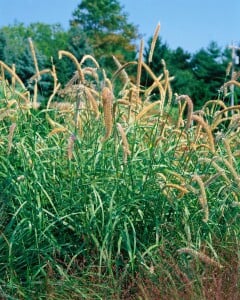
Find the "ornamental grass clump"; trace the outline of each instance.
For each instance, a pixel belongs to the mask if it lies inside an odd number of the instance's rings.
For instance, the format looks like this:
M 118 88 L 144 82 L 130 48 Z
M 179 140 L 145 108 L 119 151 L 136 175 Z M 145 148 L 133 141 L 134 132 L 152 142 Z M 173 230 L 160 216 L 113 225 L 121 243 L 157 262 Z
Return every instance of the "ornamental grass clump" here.
M 154 74 L 149 65 L 143 59 L 143 44 L 142 40 L 137 60 L 123 64 L 114 58 L 117 70 L 112 74 L 107 73 L 91 55 L 85 55 L 80 62 L 72 53 L 60 49 L 58 58 L 71 60 L 77 70 L 64 87 L 58 81 L 58 73 L 54 65 L 49 69 L 39 70 L 35 61 L 35 73 L 31 78 L 35 83 L 35 89 L 32 94 L 26 88 L 17 74 L 15 68 L 0 61 L 0 131 L 0 186 L 1 228 L 0 243 L 0 294 L 3 299 L 126 299 L 130 298 L 171 299 L 238 299 L 240 279 L 239 268 L 240 203 L 239 104 L 228 108 L 222 100 L 209 100 L 200 111 L 194 111 L 194 103 L 188 95 L 177 96 L 174 104 L 171 86 L 173 78 L 163 60 L 163 74 Z M 52 93 L 40 107 L 35 106 L 39 92 L 37 85 L 41 82 L 43 74 L 49 74 L 53 84 Z M 153 81 L 149 87 L 142 86 L 142 73 L 143 69 Z M 149 56 L 150 63 L 160 26 L 158 24 Z M 150 101 L 157 90 L 156 102 Z M 135 73 L 128 74 L 130 66 Z M 11 80 L 6 80 L 7 73 Z

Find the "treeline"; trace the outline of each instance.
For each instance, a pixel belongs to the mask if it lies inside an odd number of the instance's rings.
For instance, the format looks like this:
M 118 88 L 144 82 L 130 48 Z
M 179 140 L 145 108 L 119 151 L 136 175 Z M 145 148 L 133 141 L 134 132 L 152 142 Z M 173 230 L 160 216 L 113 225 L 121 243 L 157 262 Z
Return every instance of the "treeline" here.
M 60 24 L 51 25 L 40 23 L 33 23 L 27 26 L 21 23 L 17 23 L 13 25 L 0 28 L 0 59 L 10 66 L 15 64 L 17 73 L 25 83 L 31 85 L 29 79 L 35 72 L 34 64 L 32 58 L 28 38 L 31 37 L 34 43 L 38 61 L 39 69 L 51 68 L 54 63 L 60 83 L 65 84 L 73 75 L 75 68 L 71 61 L 66 59 L 58 60 L 58 50 L 68 50 L 79 60 L 86 54 L 92 54 L 107 73 L 117 69 L 112 57 L 115 56 L 122 64 L 128 61 L 136 59 L 140 35 L 136 26 L 128 21 L 128 16 L 117 0 L 96 0 L 92 1 L 82 0 L 73 13 L 69 29 L 65 30 Z M 192 55 L 180 47 L 173 50 L 161 38 L 157 39 L 152 61 L 148 62 L 152 37 L 145 46 L 144 59 L 158 77 L 164 71 L 165 65 L 170 75 L 175 77 L 172 83 L 173 93 L 188 94 L 193 100 L 197 107 L 202 105 L 205 101 L 222 97 L 220 88 L 231 75 L 227 73 L 228 66 L 231 61 L 231 50 L 227 48 L 222 49 L 216 42 L 211 42 L 207 48 L 203 48 Z M 48 95 L 51 91 L 52 80 L 46 76 L 41 79 L 40 87 L 43 97 Z M 142 77 L 142 85 L 147 86 L 152 83 L 150 78 L 143 72 Z

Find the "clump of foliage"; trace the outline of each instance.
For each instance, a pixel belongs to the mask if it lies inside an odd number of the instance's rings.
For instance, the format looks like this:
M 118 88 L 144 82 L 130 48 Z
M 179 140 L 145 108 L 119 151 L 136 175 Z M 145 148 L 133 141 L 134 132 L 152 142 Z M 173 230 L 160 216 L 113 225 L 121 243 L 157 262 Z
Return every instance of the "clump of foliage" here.
M 239 211 L 240 166 L 239 135 L 240 106 L 227 107 L 221 99 L 207 102 L 200 111 L 195 111 L 191 97 L 182 94 L 174 100 L 170 83 L 172 79 L 165 63 L 161 77 L 156 75 L 143 60 L 143 42 L 141 45 L 138 60 L 129 62 L 123 65 L 115 58 L 117 70 L 109 77 L 93 56 L 86 55 L 79 61 L 72 53 L 62 50 L 58 52 L 61 61 L 68 60 L 75 66 L 76 72 L 63 89 L 58 81 L 58 74 L 53 64 L 48 70 L 39 68 L 34 47 L 31 47 L 36 73 L 31 79 L 34 85 L 33 95 L 29 92 L 13 68 L 1 62 L 0 85 L 0 120 L 1 124 L 0 155 L 1 159 L 0 180 L 1 229 L 0 242 L 0 297 L 7 299 L 37 299 L 41 298 L 54 299 L 131 299 L 139 297 L 146 299 L 188 299 L 239 298 Z M 48 74 L 52 80 L 53 91 L 45 105 L 38 102 L 39 86 L 43 74 Z M 140 84 L 144 69 L 153 82 L 147 88 Z M 230 84 L 240 85 L 237 77 L 223 86 L 223 90 L 227 92 Z M 128 76 L 128 67 L 135 68 L 135 77 Z M 159 97 L 154 102 L 150 101 L 157 88 Z M 8 72 L 10 81 L 5 78 Z

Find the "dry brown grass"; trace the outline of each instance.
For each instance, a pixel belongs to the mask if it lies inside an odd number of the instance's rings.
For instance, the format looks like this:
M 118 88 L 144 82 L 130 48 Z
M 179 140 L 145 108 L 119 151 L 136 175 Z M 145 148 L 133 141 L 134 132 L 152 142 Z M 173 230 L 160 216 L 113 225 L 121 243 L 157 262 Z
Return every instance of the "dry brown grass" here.
M 107 87 L 104 87 L 102 91 L 103 112 L 104 114 L 105 131 L 106 131 L 105 135 L 102 140 L 102 142 L 104 142 L 111 136 L 113 124 L 113 117 L 112 113 L 113 105 L 113 94 L 111 90 Z

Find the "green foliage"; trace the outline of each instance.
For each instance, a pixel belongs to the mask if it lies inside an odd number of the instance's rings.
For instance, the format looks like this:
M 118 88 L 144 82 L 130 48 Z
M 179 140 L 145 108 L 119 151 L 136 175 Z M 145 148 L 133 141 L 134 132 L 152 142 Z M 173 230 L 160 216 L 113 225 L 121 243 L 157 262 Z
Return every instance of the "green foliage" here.
M 89 43 L 93 48 L 93 53 L 95 57 L 107 67 L 111 66 L 112 62 L 112 55 L 115 55 L 121 61 L 125 61 L 134 58 L 135 54 L 135 47 L 133 43 L 138 36 L 137 27 L 128 22 L 127 14 L 123 12 L 119 1 L 115 0 L 95 0 L 90 2 L 83 0 L 78 6 L 73 13 L 73 18 L 70 23 L 72 27 L 79 27 L 82 31 L 86 33 Z
M 21 22 L 20 24 L 16 24 L 12 26 L 7 26 L 0 29 L 0 59 L 10 66 L 14 64 L 16 65 L 16 72 L 21 78 L 25 83 L 35 72 L 33 61 L 28 41 L 28 38 L 31 37 L 31 32 L 30 28 L 25 27 Z M 36 49 L 36 53 L 39 65 L 39 69 L 43 67 L 46 60 L 46 56 L 37 50 Z
M 154 73 L 158 76 L 164 72 L 164 66 L 162 60 L 164 60 L 168 71 L 170 76 L 174 76 L 174 79 L 171 83 L 173 93 L 184 94 L 192 95 L 195 87 L 195 78 L 191 68 L 191 55 L 179 47 L 175 50 L 171 50 L 167 44 L 167 43 L 162 41 L 161 37 L 157 37 L 156 43 L 153 54 L 152 61 L 149 65 Z M 148 63 L 148 58 L 150 53 L 152 38 L 150 38 L 146 47 L 144 55 L 144 60 Z M 152 84 L 152 80 L 145 71 L 143 74 L 142 84 L 148 86 Z M 156 100 L 158 96 L 157 90 Z
M 0 149 L 1 161 L 0 183 L 2 187 L 0 197 L 2 208 L 0 250 L 1 248 L 0 262 L 1 286 L 4 293 L 15 297 L 34 298 L 46 297 L 50 299 L 82 298 L 92 298 L 96 297 L 114 299 L 122 293 L 119 285 L 123 279 L 130 281 L 135 271 L 154 281 L 163 277 L 163 269 L 172 276 L 172 282 L 162 282 L 158 291 L 174 284 L 170 295 L 183 289 L 180 275 L 175 273 L 171 263 L 191 280 L 192 276 L 201 276 L 201 265 L 191 266 L 194 260 L 181 256 L 176 258 L 176 249 L 187 246 L 208 249 L 210 255 L 225 262 L 228 247 L 235 243 L 239 232 L 239 207 L 233 207 L 232 195 L 221 189 L 223 183 L 220 177 L 207 190 L 210 209 L 210 219 L 208 223 L 202 222 L 202 211 L 199 207 L 197 196 L 192 193 L 177 200 L 177 193 L 170 189 L 167 196 L 161 186 L 164 176 L 172 181 L 176 172 L 188 177 L 190 173 L 197 169 L 202 176 L 215 173 L 209 164 L 201 164 L 196 154 L 184 154 L 177 161 L 174 157 L 174 146 L 179 141 L 172 136 L 162 147 L 142 147 L 149 127 L 137 124 L 129 129 L 128 138 L 132 154 L 127 163 L 123 163 L 116 135 L 104 145 L 99 144 L 98 138 L 103 132 L 102 124 L 92 119 L 84 127 L 83 138 L 76 136 L 73 160 L 67 160 L 67 136 L 59 134 L 48 135 L 50 130 L 42 112 L 26 114 L 19 114 L 12 152 L 6 155 L 6 137 Z M 8 135 L 8 125 L 4 122 L 1 129 L 3 137 Z M 157 131 L 152 127 L 152 140 L 148 142 L 152 144 Z M 110 284 L 107 293 L 103 282 Z M 186 161 L 191 157 L 191 165 Z M 226 254 L 221 258 L 221 251 Z M 78 278 L 79 282 L 71 285 Z M 194 285 L 198 286 L 196 277 Z M 233 185 L 229 191 L 235 190 Z M 93 278 L 90 282 L 86 278 Z
M 240 233 L 239 178 L 240 167 L 239 152 L 239 135 L 237 131 L 239 108 L 233 109 L 229 114 L 221 114 L 217 103 L 210 103 L 202 109 L 204 121 L 198 127 L 193 121 L 187 129 L 183 112 L 179 114 L 170 104 L 167 113 L 162 114 L 157 105 L 155 110 L 146 110 L 151 104 L 144 99 L 141 103 L 132 101 L 132 107 L 126 104 L 128 97 L 120 99 L 116 96 L 110 108 L 110 115 L 114 112 L 112 133 L 106 141 L 102 141 L 105 132 L 106 116 L 98 81 L 95 87 L 91 87 L 91 82 L 83 82 L 70 110 L 57 106 L 49 109 L 37 110 L 22 105 L 21 98 L 7 82 L 1 81 L 0 118 L 1 137 L 0 142 L 0 218 L 0 294 L 2 298 L 13 299 L 121 299 L 143 297 L 154 298 L 153 291 L 159 300 L 165 297 L 180 299 L 186 295 L 191 299 L 201 299 L 207 295 L 212 300 L 216 294 L 239 298 L 240 275 L 238 268 L 239 237 Z M 118 123 L 124 128 L 129 150 L 126 157 L 126 142 L 118 129 Z M 208 148 L 214 130 L 219 132 L 213 137 L 213 147 Z M 122 95 L 128 95 L 129 91 L 123 83 Z M 225 115 L 231 123 L 225 125 Z
M 7 26 L 0 29 L 0 60 L 4 61 L 8 66 L 16 65 L 16 72 L 27 86 L 29 83 L 29 79 L 36 73 L 30 48 L 28 38 L 32 38 L 34 45 L 38 63 L 39 71 L 47 68 L 52 69 L 52 65 L 54 64 L 59 75 L 58 80 L 64 85 L 74 73 L 74 66 L 71 62 L 64 60 L 58 60 L 58 50 L 65 50 L 70 51 L 80 60 L 86 52 L 87 53 L 91 54 L 91 48 L 87 43 L 86 35 L 78 28 L 72 28 L 66 31 L 58 24 L 50 25 L 42 23 L 33 23 L 28 26 L 24 26 L 22 23 L 11 26 Z M 52 80 L 49 76 L 43 75 L 39 87 L 42 92 L 42 96 L 48 96 L 52 90 Z M 34 89 L 30 84 L 29 88 Z
M 177 49 L 173 50 L 169 48 L 166 42 L 164 42 L 158 37 L 156 41 L 156 45 L 154 50 L 152 62 L 149 64 L 154 73 L 159 75 L 164 72 L 162 60 L 163 58 L 165 62 L 169 73 L 174 76 L 174 80 L 172 82 L 172 88 L 174 93 L 181 94 L 186 94 L 190 96 L 195 104 L 196 108 L 200 108 L 204 103 L 210 99 L 216 99 L 220 97 L 223 99 L 223 95 L 219 91 L 220 88 L 226 80 L 226 72 L 227 66 L 230 61 L 229 49 L 221 49 L 216 42 L 211 42 L 207 49 L 201 49 L 192 55 L 179 47 Z M 146 47 L 144 57 L 145 61 L 148 62 L 152 38 L 150 38 Z M 143 74 L 142 85 L 152 85 L 152 79 Z
M 158 36 L 156 40 L 156 41 L 152 58 L 152 62 L 150 64 L 151 69 L 153 70 L 154 74 L 159 75 L 163 72 L 163 65 L 161 60 L 166 60 L 164 61 L 168 62 L 171 55 L 171 51 L 167 43 L 162 41 L 162 38 Z M 147 46 L 145 49 L 144 55 L 144 59 L 147 63 L 148 61 L 148 60 L 150 52 L 152 40 L 152 38 L 151 37 L 148 41 Z
M 215 42 L 211 42 L 207 49 L 202 49 L 197 52 L 192 58 L 191 63 L 193 72 L 197 82 L 200 84 L 194 91 L 193 97 L 197 106 L 201 106 L 205 102 L 210 99 L 217 99 L 219 91 L 219 87 L 224 83 L 226 76 L 226 71 L 227 65 L 229 61 L 229 57 L 226 57 L 219 46 Z
M 91 54 L 91 47 L 87 43 L 87 41 L 85 33 L 79 29 L 75 30 L 71 28 L 67 32 L 58 24 L 53 25 L 49 25 L 41 23 L 34 23 L 29 25 L 29 29 L 31 32 L 31 36 L 35 44 L 37 49 L 46 56 L 45 68 L 51 68 L 53 62 L 59 75 L 59 81 L 64 84 L 68 81 L 69 77 L 73 75 L 74 70 L 74 66 L 69 62 L 64 61 L 58 59 L 58 50 L 66 50 L 72 52 L 76 57 L 79 60 L 87 53 Z

